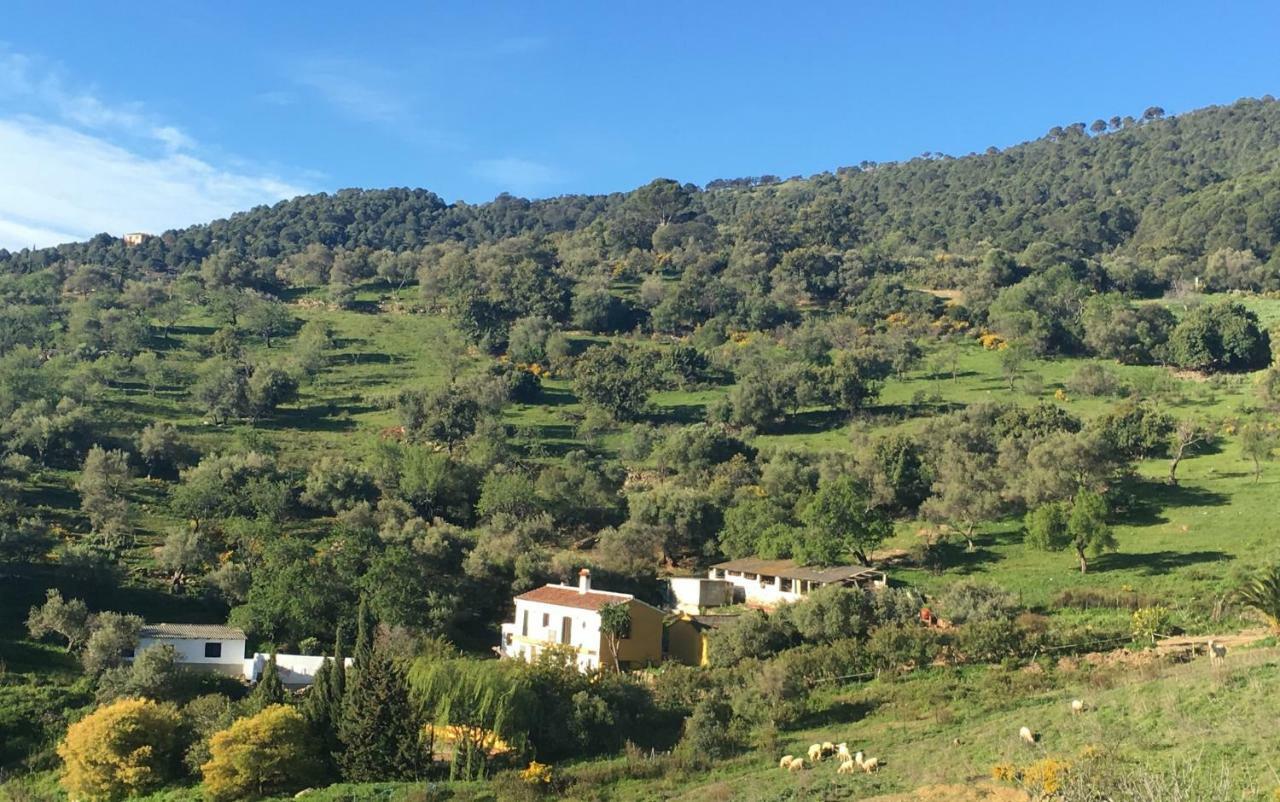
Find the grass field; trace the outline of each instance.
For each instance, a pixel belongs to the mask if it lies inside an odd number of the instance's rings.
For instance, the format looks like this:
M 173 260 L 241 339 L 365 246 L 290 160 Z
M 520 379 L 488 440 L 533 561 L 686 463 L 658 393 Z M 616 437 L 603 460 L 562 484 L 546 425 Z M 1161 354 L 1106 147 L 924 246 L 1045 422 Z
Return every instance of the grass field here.
M 1141 464 L 1132 489 L 1142 504 L 1116 526 L 1121 549 L 1097 560 L 1089 574 L 1079 575 L 1069 554 L 1032 552 L 1021 545 L 1018 520 L 1005 521 L 983 528 L 975 551 L 958 556 L 959 564 L 940 576 L 909 568 L 894 570 L 894 578 L 931 590 L 960 576 L 980 576 L 1017 591 L 1029 605 L 1046 605 L 1060 589 L 1075 587 L 1134 588 L 1166 598 L 1184 609 L 1187 625 L 1202 625 L 1235 570 L 1280 554 L 1272 535 L 1279 468 L 1267 468 L 1257 483 L 1233 439 L 1227 436 L 1214 452 L 1184 461 L 1177 488 L 1159 481 L 1168 468 L 1160 459 Z M 398 422 L 387 402 L 400 387 L 435 387 L 446 381 L 445 349 L 463 372 L 480 369 L 486 357 L 457 350 L 442 317 L 414 313 L 329 310 L 304 300 L 291 308 L 300 321 L 321 317 L 333 327 L 337 344 L 326 369 L 301 391 L 299 400 L 259 427 L 211 425 L 180 391 L 163 388 L 152 396 L 141 386 L 116 386 L 108 391 L 111 414 L 101 423 L 103 440 L 128 443 L 147 422 L 169 419 L 203 453 L 262 446 L 276 450 L 283 464 L 303 468 L 324 452 L 357 457 L 374 443 L 381 430 Z M 1076 396 L 1067 387 L 1085 359 L 1040 360 L 1029 363 L 1012 388 L 1000 372 L 996 354 L 972 342 L 961 350 L 954 371 L 928 365 L 886 382 L 878 402 L 853 425 L 879 432 L 895 428 L 914 429 L 940 410 L 985 400 L 1029 403 L 1049 399 L 1085 419 L 1107 410 L 1119 399 Z M 624 430 L 582 440 L 575 424 L 585 412 L 565 377 L 545 379 L 541 403 L 509 406 L 504 416 L 516 444 L 531 455 L 555 455 L 576 448 L 616 453 L 629 436 Z M 1108 365 L 1123 380 L 1145 388 L 1158 379 L 1166 384 L 1163 403 L 1174 414 L 1227 416 L 1252 395 L 1252 375 L 1223 376 L 1207 381 L 1175 377 L 1163 368 Z M 818 409 L 798 414 L 782 431 L 755 436 L 756 447 L 838 451 L 850 448 L 850 423 Z M 131 485 L 139 539 L 129 564 L 139 573 L 145 570 L 150 550 L 177 521 L 163 508 L 164 482 L 139 477 Z M 45 516 L 71 531 L 84 531 L 71 471 L 44 471 L 30 495 Z M 652 421 L 659 424 L 697 421 L 731 387 L 713 385 L 654 394 Z M 212 332 L 211 320 L 181 320 L 165 353 L 174 363 L 195 362 L 198 342 Z M 1250 297 L 1246 302 L 1265 320 L 1280 320 L 1280 301 Z M 889 547 L 908 548 L 916 541 L 917 522 L 903 521 Z M 254 344 L 254 356 L 287 355 L 287 338 L 270 351 Z M 379 293 L 371 288 L 358 297 L 364 309 L 374 308 Z

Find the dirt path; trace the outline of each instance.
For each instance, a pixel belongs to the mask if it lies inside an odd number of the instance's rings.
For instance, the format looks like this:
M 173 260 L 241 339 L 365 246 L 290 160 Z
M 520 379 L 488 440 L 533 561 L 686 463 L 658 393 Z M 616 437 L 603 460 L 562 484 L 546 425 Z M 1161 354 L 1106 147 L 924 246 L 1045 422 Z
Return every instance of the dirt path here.
M 1156 651 L 1161 654 L 1188 650 L 1197 651 L 1204 651 L 1207 642 L 1211 639 L 1229 649 L 1242 647 L 1262 640 L 1270 636 L 1270 632 L 1264 628 L 1243 630 L 1235 633 L 1212 635 L 1179 636 L 1160 639 L 1156 645 Z

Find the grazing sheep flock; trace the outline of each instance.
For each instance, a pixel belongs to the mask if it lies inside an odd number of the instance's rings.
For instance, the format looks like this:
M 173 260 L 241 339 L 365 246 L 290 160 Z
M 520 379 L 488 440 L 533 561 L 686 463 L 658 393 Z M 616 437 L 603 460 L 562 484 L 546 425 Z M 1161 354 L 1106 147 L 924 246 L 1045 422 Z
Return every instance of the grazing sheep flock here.
M 816 765 L 826 757 L 835 756 L 838 760 L 837 774 L 853 774 L 857 768 L 869 774 L 877 771 L 882 764 L 879 758 L 865 758 L 863 752 L 859 751 L 851 756 L 847 743 L 834 744 L 830 742 L 812 744 L 807 751 L 810 764 Z M 789 754 L 781 757 L 778 768 L 793 772 L 802 771 L 805 767 L 805 760 Z

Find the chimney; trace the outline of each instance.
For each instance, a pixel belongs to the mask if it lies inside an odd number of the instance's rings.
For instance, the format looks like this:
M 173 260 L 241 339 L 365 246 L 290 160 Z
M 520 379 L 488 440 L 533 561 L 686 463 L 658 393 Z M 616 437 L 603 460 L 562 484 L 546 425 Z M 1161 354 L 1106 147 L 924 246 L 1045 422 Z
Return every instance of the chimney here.
M 584 568 L 579 571 L 579 593 L 584 594 L 588 592 L 591 586 L 590 581 L 590 570 L 585 568 Z

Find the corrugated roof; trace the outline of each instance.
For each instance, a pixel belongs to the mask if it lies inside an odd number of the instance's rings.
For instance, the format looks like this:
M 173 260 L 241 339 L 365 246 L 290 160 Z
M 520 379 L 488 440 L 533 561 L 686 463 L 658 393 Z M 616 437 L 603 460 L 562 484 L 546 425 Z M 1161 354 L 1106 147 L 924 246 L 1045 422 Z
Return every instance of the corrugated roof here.
M 223 625 L 199 624 L 180 624 L 158 623 L 142 625 L 140 632 L 141 637 L 216 640 L 243 640 L 247 637 L 242 629 Z
M 583 593 L 577 587 L 548 584 L 515 597 L 517 601 L 525 601 L 590 610 L 597 610 L 608 604 L 628 601 L 635 598 L 630 594 L 591 590 Z
M 881 575 L 881 572 L 866 567 L 845 565 L 821 567 L 799 566 L 792 560 L 768 560 L 752 558 L 743 558 L 720 563 L 712 566 L 716 569 L 824 583 L 841 582 Z

